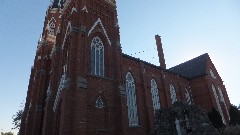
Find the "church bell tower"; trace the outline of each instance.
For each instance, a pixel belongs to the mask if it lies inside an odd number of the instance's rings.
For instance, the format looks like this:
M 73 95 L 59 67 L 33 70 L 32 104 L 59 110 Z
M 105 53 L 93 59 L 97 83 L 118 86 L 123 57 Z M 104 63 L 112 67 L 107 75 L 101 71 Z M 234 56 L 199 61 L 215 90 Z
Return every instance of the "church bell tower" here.
M 56 58 L 57 64 L 61 70 L 59 74 L 61 77 L 60 82 L 61 86 L 56 87 L 53 108 L 54 122 L 57 134 L 65 135 L 66 134 L 73 134 L 90 135 L 98 133 L 105 134 L 117 134 L 121 133 L 121 124 L 115 121 L 119 120 L 119 107 L 120 103 L 116 100 L 120 97 L 117 90 L 121 80 L 121 76 L 120 59 L 121 51 L 119 30 L 115 0 L 72 0 L 64 2 L 64 5 L 61 16 L 62 20 L 61 27 L 56 38 L 55 48 L 59 48 L 61 50 L 60 55 L 56 52 L 52 54 L 52 59 Z
M 29 84 L 28 95 L 26 101 L 20 132 L 21 135 L 87 135 L 100 134 L 104 135 L 111 134 L 121 134 L 121 108 L 120 97 L 118 89 L 122 83 L 121 70 L 121 56 L 122 52 L 120 42 L 119 30 L 115 0 L 52 0 L 46 14 L 43 31 L 39 41 L 33 68 L 32 69 Z

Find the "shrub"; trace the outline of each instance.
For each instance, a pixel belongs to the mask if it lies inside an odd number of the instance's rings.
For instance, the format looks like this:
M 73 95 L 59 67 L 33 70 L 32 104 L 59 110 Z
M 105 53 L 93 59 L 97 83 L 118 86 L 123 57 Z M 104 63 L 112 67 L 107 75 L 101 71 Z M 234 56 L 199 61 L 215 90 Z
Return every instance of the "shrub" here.
M 240 135 L 240 125 L 235 125 L 237 126 L 232 126 L 226 127 L 221 135 Z
M 215 108 L 212 108 L 212 109 L 208 114 L 209 119 L 212 123 L 214 127 L 218 129 L 219 132 L 223 127 L 224 129 L 224 126 L 221 115 L 219 113 Z

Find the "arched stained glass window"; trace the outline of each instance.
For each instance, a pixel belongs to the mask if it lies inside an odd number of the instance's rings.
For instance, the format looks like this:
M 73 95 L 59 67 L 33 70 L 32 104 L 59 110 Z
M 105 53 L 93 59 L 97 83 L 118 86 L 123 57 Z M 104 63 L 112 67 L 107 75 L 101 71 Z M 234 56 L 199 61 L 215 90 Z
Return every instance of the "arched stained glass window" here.
M 91 72 L 92 74 L 100 76 L 104 76 L 104 47 L 102 42 L 100 38 L 99 37 L 95 37 L 92 41 L 91 46 Z
M 217 106 L 219 112 L 222 118 L 224 124 L 226 124 L 222 110 L 219 100 L 219 98 L 216 91 L 214 84 L 212 84 L 212 89 L 215 99 Z
M 187 89 L 186 87 L 185 89 L 185 93 L 186 101 L 190 106 L 192 104 L 190 94 L 188 90 Z
M 134 126 L 138 125 L 138 118 L 137 103 L 136 98 L 135 83 L 133 78 L 130 72 L 128 72 L 126 76 L 126 90 L 127 98 L 128 114 L 129 122 L 129 126 Z
M 218 85 L 218 90 L 220 98 L 220 100 L 224 105 L 227 115 L 228 115 L 228 119 L 230 120 L 229 112 L 228 111 L 224 97 L 222 91 L 220 87 Z
M 154 112 L 156 109 L 160 109 L 160 104 L 158 90 L 156 82 L 153 78 L 151 81 L 151 89 L 152 97 Z
M 170 86 L 170 93 L 172 104 L 177 101 L 176 92 L 174 87 L 171 83 Z

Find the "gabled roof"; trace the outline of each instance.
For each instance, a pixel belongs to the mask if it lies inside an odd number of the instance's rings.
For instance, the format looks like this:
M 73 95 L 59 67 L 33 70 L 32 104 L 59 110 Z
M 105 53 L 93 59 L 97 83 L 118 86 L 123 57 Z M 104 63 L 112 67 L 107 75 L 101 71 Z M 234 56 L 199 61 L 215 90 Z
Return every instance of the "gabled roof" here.
M 173 67 L 169 69 L 166 70 L 170 72 L 186 78 L 189 79 L 191 79 L 206 75 L 206 64 L 208 57 L 209 57 L 207 53 L 204 54 L 199 56 L 183 63 Z

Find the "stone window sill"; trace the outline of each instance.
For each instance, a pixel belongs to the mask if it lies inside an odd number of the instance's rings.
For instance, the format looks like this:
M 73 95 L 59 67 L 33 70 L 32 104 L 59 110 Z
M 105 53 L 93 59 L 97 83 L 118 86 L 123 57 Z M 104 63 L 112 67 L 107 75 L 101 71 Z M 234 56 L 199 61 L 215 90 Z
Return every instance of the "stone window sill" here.
M 141 126 L 139 125 L 129 125 L 130 128 L 141 128 Z

